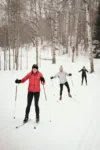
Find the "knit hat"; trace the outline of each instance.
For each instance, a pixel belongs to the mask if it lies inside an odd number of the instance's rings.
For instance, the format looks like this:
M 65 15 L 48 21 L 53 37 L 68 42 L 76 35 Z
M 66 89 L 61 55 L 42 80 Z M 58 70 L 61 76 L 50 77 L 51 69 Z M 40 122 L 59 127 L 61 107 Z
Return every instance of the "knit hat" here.
M 32 66 L 32 70 L 34 68 L 38 70 L 38 66 L 39 65 L 35 64 Z

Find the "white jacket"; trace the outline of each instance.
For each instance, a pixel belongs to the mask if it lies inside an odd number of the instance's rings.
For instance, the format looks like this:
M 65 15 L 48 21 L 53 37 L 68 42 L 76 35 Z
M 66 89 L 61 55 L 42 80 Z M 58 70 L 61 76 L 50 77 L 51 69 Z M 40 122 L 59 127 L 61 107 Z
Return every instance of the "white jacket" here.
M 63 83 L 67 82 L 66 76 L 70 76 L 69 75 L 67 72 L 63 71 L 62 72 L 58 72 L 54 77 L 53 75 L 54 78 L 58 77 L 59 79 L 60 84 L 65 84 Z

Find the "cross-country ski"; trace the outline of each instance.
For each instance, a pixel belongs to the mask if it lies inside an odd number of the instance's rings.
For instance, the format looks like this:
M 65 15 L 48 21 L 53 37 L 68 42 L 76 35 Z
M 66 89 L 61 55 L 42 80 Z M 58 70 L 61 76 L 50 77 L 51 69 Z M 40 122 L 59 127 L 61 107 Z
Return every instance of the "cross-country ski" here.
M 16 126 L 16 129 L 18 129 L 26 124 L 31 121 L 30 119 L 26 122 L 22 122 L 20 125 Z

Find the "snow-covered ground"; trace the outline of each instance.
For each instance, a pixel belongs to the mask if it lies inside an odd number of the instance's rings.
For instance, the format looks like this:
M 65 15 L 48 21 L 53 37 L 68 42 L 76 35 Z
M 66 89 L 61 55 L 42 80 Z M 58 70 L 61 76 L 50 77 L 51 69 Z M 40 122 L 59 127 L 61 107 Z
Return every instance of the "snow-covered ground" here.
M 71 58 L 64 56 L 57 56 L 57 64 L 51 64 L 50 60 L 41 60 L 41 66 L 39 69 L 43 74 L 46 80 L 45 88 L 47 97 L 47 102 L 45 99 L 44 92 L 41 84 L 41 94 L 39 103 L 40 109 L 40 122 L 35 130 L 34 127 L 35 123 L 35 119 L 34 100 L 32 104 L 30 115 L 31 121 L 25 125 L 18 129 L 14 128 L 22 122 L 24 118 L 27 101 L 27 91 L 28 81 L 23 84 L 18 85 L 17 88 L 16 114 L 16 119 L 13 119 L 14 115 L 15 107 L 15 94 L 16 86 L 14 82 L 16 78 L 21 78 L 29 72 L 33 63 L 35 62 L 31 53 L 30 52 L 29 63 L 29 69 L 22 71 L 10 71 L 0 72 L 0 150 L 56 150 L 54 149 L 61 150 L 100 150 L 100 116 L 100 91 L 100 60 L 95 60 L 95 73 L 91 74 L 87 74 L 88 78 L 88 86 L 84 85 L 82 86 L 80 85 L 81 81 L 81 74 L 77 72 L 85 65 L 89 71 L 89 60 L 85 56 L 77 58 L 76 63 L 71 63 Z M 67 77 L 71 90 L 72 95 L 77 101 L 68 97 L 67 90 L 64 86 L 63 97 L 62 101 L 59 101 L 59 79 L 53 79 L 51 83 L 50 77 L 59 71 L 59 66 L 64 65 L 64 70 L 69 73 L 71 72 L 73 76 L 72 77 Z

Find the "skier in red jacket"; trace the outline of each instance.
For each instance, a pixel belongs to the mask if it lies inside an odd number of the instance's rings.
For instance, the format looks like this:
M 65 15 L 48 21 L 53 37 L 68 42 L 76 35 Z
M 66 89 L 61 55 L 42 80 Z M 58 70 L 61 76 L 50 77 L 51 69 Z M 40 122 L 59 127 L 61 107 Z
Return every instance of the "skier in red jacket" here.
M 20 84 L 18 83 L 23 83 L 27 80 L 29 80 L 28 90 L 27 101 L 27 105 L 26 110 L 25 117 L 23 121 L 24 123 L 28 121 L 30 109 L 33 97 L 34 96 L 35 105 L 36 121 L 37 122 L 39 122 L 39 105 L 38 105 L 40 94 L 40 80 L 42 85 L 43 84 L 44 85 L 45 84 L 45 80 L 41 72 L 38 71 L 38 67 L 35 63 L 32 67 L 32 71 L 29 73 L 23 78 L 21 80 L 17 79 L 16 78 L 15 83 Z

